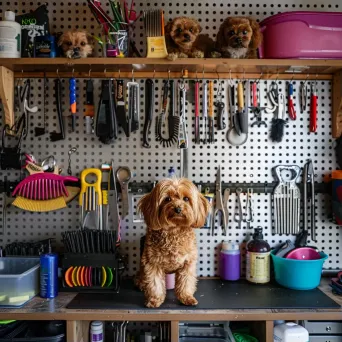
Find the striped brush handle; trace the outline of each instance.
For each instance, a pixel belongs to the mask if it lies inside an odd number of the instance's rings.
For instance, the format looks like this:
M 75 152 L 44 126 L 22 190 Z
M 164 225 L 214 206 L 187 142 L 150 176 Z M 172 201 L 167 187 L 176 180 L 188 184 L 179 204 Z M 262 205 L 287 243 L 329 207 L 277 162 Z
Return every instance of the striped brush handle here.
M 53 199 L 64 196 L 66 197 L 69 195 L 64 183 L 67 181 L 73 182 L 77 182 L 79 181 L 77 177 L 69 176 L 63 176 L 54 174 L 42 173 L 37 173 L 27 177 L 17 185 L 13 192 L 13 196 L 17 195 L 28 199 L 35 200 L 46 200 Z

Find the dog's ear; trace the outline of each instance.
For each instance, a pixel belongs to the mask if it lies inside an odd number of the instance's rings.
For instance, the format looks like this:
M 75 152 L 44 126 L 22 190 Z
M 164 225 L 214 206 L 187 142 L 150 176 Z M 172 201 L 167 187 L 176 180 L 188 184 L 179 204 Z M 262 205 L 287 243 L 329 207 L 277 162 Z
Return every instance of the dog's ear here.
M 222 47 L 226 46 L 226 42 L 224 33 L 225 29 L 226 26 L 228 25 L 230 18 L 226 18 L 222 24 L 220 26 L 219 30 L 217 34 L 215 47 L 218 52 L 222 51 Z
M 59 48 L 63 43 L 67 37 L 68 36 L 68 32 L 63 32 L 65 33 L 61 34 L 58 40 L 57 46 L 58 44 Z
M 94 35 L 89 34 L 91 33 L 86 33 L 88 44 L 92 46 L 93 48 L 95 44 L 95 40 L 93 36 Z
M 152 191 L 152 192 L 148 194 L 143 196 L 139 201 L 137 207 L 139 212 L 143 213 L 145 223 L 146 223 L 148 229 L 158 230 L 162 228 L 161 227 L 159 220 L 158 209 L 159 197 L 157 189 L 157 187 L 155 187 Z
M 195 25 L 196 25 L 198 32 L 199 33 L 203 32 L 202 31 L 202 28 L 199 22 L 195 19 L 193 19 Z
M 258 24 L 256 20 L 249 18 L 250 25 L 252 29 L 253 33 L 250 44 L 249 43 L 249 48 L 256 49 L 259 47 L 262 41 L 262 35 L 259 24 Z
M 165 34 L 165 37 L 170 37 L 170 34 L 172 30 L 173 22 L 174 21 L 169 21 L 165 26 L 164 30 Z
M 208 200 L 198 191 L 197 192 L 197 204 L 195 209 L 194 207 L 195 217 L 195 221 L 193 225 L 194 228 L 202 228 L 205 222 L 211 206 Z

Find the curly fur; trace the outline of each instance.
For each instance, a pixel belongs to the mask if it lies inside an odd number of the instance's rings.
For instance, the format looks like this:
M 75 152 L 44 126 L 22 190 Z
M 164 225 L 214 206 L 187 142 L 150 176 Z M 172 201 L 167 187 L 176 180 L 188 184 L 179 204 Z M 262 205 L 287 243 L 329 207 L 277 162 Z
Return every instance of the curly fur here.
M 262 34 L 258 23 L 252 19 L 244 17 L 228 17 L 221 25 L 217 35 L 215 48 L 218 53 L 213 56 L 215 57 L 238 58 L 257 58 L 257 49 L 260 45 L 262 40 Z
M 210 208 L 209 203 L 190 180 L 182 178 L 180 179 L 165 179 L 159 182 L 150 194 L 143 196 L 138 204 L 139 210 L 143 213 L 147 228 L 145 244 L 140 264 L 140 270 L 136 278 L 136 284 L 145 294 L 145 306 L 150 307 L 158 307 L 164 302 L 166 294 L 165 279 L 165 274 L 176 273 L 176 279 L 175 292 L 178 299 L 185 305 L 196 305 L 197 301 L 194 296 L 197 282 L 196 271 L 197 254 L 196 237 L 193 228 L 202 228 Z
M 186 17 L 177 17 L 168 23 L 165 27 L 165 36 L 168 54 L 168 59 L 173 60 L 177 58 L 185 58 L 189 57 L 198 58 L 202 58 L 209 55 L 214 47 L 214 41 L 207 35 L 199 35 L 202 29 L 198 21 L 194 19 Z
M 61 48 L 65 57 L 72 58 L 80 58 L 80 57 L 84 58 L 92 55 L 94 42 L 93 38 L 85 31 L 73 30 L 75 31 L 68 31 L 62 34 L 58 40 L 58 44 Z

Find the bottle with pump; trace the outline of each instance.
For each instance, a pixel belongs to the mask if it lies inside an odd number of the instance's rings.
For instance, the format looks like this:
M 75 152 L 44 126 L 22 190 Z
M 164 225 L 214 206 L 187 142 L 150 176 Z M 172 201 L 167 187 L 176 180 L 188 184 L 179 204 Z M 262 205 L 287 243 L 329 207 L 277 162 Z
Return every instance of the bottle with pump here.
M 49 239 L 48 244 L 48 253 L 40 255 L 40 296 L 43 298 L 55 298 L 58 294 L 58 255 L 52 252 L 51 243 L 51 239 Z
M 15 13 L 11 11 L 6 11 L 4 16 L 4 20 L 0 21 L 0 58 L 21 58 L 21 25 L 15 21 Z
M 267 284 L 270 280 L 270 247 L 268 243 L 263 239 L 262 227 L 255 228 L 252 240 L 247 243 L 246 266 L 246 279 L 250 282 L 258 284 Z

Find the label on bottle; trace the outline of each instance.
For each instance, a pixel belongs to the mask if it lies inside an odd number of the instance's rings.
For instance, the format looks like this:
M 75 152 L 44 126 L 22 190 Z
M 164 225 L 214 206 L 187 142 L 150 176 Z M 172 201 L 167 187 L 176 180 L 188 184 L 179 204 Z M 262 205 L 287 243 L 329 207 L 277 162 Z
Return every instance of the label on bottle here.
M 270 252 L 262 253 L 251 252 L 247 252 L 246 259 L 247 263 L 246 272 L 246 279 L 251 282 L 256 283 L 266 283 L 270 281 Z

